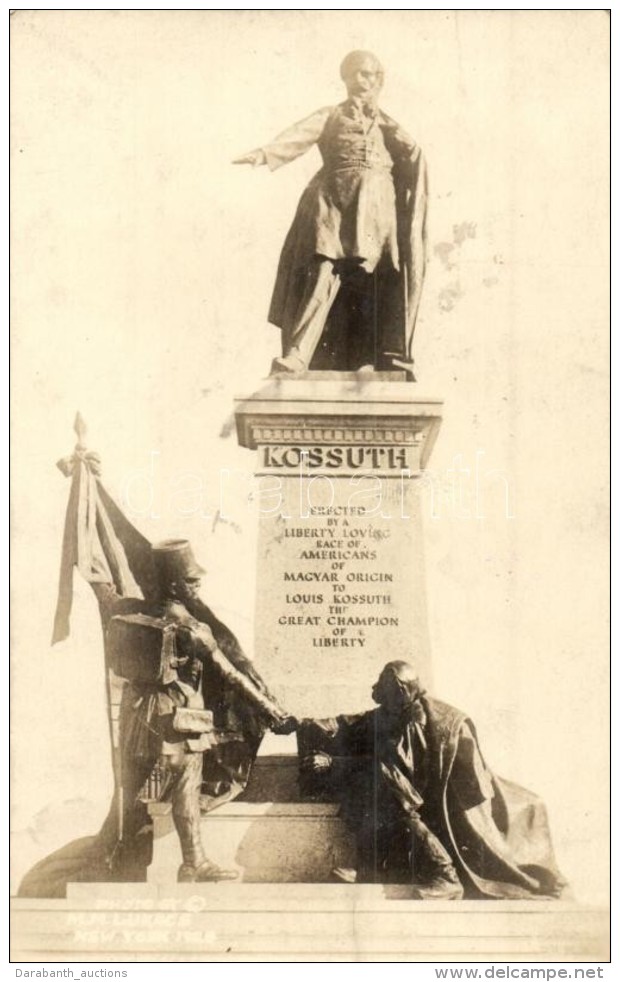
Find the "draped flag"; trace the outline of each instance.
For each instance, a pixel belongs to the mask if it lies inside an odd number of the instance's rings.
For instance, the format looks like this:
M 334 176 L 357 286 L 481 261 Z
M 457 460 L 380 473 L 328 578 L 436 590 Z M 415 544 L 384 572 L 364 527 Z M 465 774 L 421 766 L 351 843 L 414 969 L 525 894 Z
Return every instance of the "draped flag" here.
M 57 465 L 64 475 L 72 478 L 64 530 L 58 596 L 52 644 L 67 639 L 70 628 L 74 567 L 90 583 L 99 599 L 99 588 L 114 594 L 116 603 L 145 600 L 148 604 L 157 594 L 151 543 L 133 526 L 102 485 L 100 457 L 85 446 L 86 425 L 78 412 L 74 427 L 79 439 L 73 454 L 60 460 Z M 229 732 L 238 734 L 238 740 L 215 747 L 204 755 L 202 794 L 202 810 L 208 810 L 234 797 L 245 788 L 256 753 L 264 732 L 264 725 L 244 696 L 205 669 L 203 680 L 203 693 L 207 708 L 215 708 L 220 724 Z M 195 599 L 191 614 L 210 627 L 221 651 L 232 665 L 246 676 L 258 690 L 276 704 L 276 700 L 252 662 L 244 653 L 236 637 L 201 600 Z M 118 786 L 120 767 L 119 728 L 120 704 L 123 681 L 107 670 L 107 698 L 115 780 Z
M 61 641 L 69 636 L 73 589 L 73 572 L 75 567 L 88 583 L 112 583 L 119 597 L 139 597 L 147 595 L 153 582 L 153 570 L 150 542 L 136 530 L 106 491 L 101 482 L 101 462 L 98 454 L 87 450 L 85 445 L 86 425 L 78 412 L 74 426 L 78 440 L 73 454 L 58 461 L 57 466 L 65 476 L 72 478 L 64 530 L 58 596 L 52 639 L 52 645 Z

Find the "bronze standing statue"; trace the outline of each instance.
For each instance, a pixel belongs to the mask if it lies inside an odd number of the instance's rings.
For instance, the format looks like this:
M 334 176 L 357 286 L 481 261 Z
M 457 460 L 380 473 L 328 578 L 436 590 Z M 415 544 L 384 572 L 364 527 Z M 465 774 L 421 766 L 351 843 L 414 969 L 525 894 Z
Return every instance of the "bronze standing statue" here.
M 426 256 L 427 175 L 425 161 L 418 145 L 376 104 L 385 78 L 381 64 L 371 52 L 353 50 L 342 62 L 340 73 L 347 89 L 347 100 L 335 107 L 325 107 L 281 133 L 274 141 L 233 161 L 240 164 L 267 165 L 272 170 L 297 158 L 317 143 L 324 165 L 305 189 L 281 254 L 268 320 L 282 329 L 282 356 L 273 360 L 272 375 L 295 375 L 310 369 L 358 370 L 370 367 L 379 370 L 404 369 L 413 380 L 412 341 L 421 294 Z

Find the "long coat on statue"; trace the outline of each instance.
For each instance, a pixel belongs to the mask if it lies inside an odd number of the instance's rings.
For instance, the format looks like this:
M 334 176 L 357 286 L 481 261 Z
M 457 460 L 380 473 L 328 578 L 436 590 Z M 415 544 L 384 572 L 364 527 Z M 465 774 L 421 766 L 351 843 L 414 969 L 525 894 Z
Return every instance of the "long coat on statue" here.
M 334 719 L 304 721 L 299 735 L 301 755 L 324 751 L 336 758 L 330 787 L 341 802 L 343 817 L 358 835 L 358 843 L 371 840 L 388 855 L 398 828 L 397 818 L 413 806 L 449 852 L 469 898 L 519 899 L 559 895 L 566 884 L 555 863 L 545 806 L 537 796 L 515 784 L 492 775 L 482 756 L 474 725 L 463 712 L 437 700 L 422 697 L 424 723 L 421 728 L 412 722 L 394 732 L 381 708 L 354 716 L 341 716 Z M 415 874 L 415 868 L 401 869 L 401 880 Z
M 295 159 L 317 143 L 324 165 L 304 190 L 281 254 L 268 320 L 288 333 L 303 294 L 306 269 L 315 258 L 332 260 L 336 267 L 344 260 L 355 262 L 367 273 L 382 273 L 378 280 L 377 320 L 378 342 L 384 351 L 408 359 L 421 294 L 426 258 L 427 173 L 424 157 L 415 142 L 389 116 L 375 107 L 363 109 L 351 98 L 338 106 L 323 108 L 285 131 L 262 148 L 271 171 Z M 332 315 L 339 312 L 337 299 Z

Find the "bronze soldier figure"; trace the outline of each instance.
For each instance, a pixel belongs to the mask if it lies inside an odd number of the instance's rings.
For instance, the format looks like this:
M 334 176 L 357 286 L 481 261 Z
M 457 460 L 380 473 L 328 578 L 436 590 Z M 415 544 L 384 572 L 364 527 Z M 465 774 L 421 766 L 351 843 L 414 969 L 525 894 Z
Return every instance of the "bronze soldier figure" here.
M 104 637 L 106 684 L 115 791 L 108 814 L 98 834 L 75 840 L 38 862 L 25 876 L 18 891 L 24 897 L 64 897 L 68 882 L 91 881 L 143 880 L 152 855 L 152 827 L 148 813 L 148 801 L 169 800 L 184 859 L 177 874 L 180 881 L 231 880 L 237 873 L 221 869 L 205 855 L 200 828 L 200 814 L 237 796 L 244 788 L 266 727 L 278 732 L 291 732 L 291 723 L 233 634 L 198 596 L 202 573 L 187 540 L 167 540 L 153 546 L 129 521 L 103 485 L 100 455 L 85 446 L 86 426 L 79 413 L 74 424 L 79 439 L 73 454 L 59 460 L 58 467 L 71 482 L 64 529 L 58 596 L 52 644 L 69 637 L 75 569 L 90 584 L 98 600 Z
M 236 872 L 222 869 L 205 856 L 200 829 L 200 800 L 203 777 L 203 754 L 216 753 L 225 742 L 243 743 L 243 735 L 233 729 L 223 729 L 218 709 L 235 693 L 240 694 L 248 710 L 264 726 L 276 727 L 286 717 L 249 664 L 238 667 L 222 652 L 209 625 L 191 614 L 206 609 L 197 596 L 204 570 L 198 565 L 187 540 L 168 540 L 153 546 L 156 593 L 140 605 L 140 612 L 118 613 L 119 603 L 126 612 L 126 601 L 120 601 L 111 585 L 95 585 L 104 623 L 108 660 L 116 674 L 126 679 L 120 710 L 120 772 L 115 799 L 101 837 L 113 841 L 118 837 L 119 814 L 121 825 L 121 840 L 132 848 L 143 820 L 139 794 L 155 765 L 159 761 L 162 784 L 161 796 L 172 802 L 172 815 L 181 846 L 183 861 L 178 874 L 179 882 L 236 879 Z

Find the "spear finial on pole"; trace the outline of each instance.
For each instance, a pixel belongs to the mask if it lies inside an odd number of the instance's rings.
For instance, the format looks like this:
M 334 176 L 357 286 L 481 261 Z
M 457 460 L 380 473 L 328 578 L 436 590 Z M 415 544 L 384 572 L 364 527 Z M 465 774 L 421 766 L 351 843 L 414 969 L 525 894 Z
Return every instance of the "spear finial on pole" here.
M 85 442 L 87 431 L 87 427 L 84 419 L 79 411 L 77 411 L 74 422 L 74 430 L 78 439 L 78 449 L 85 449 Z

